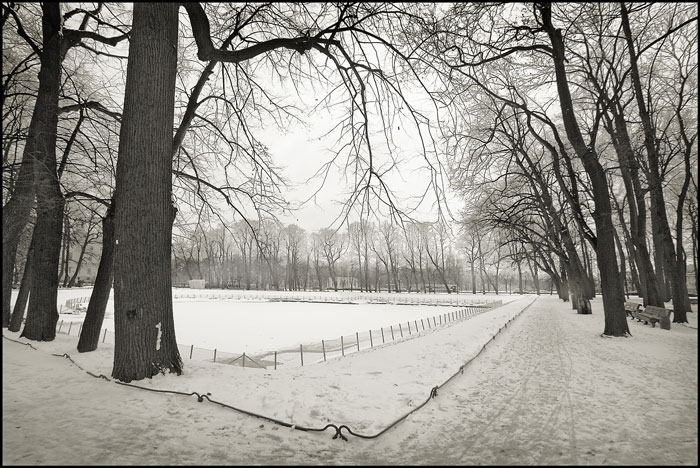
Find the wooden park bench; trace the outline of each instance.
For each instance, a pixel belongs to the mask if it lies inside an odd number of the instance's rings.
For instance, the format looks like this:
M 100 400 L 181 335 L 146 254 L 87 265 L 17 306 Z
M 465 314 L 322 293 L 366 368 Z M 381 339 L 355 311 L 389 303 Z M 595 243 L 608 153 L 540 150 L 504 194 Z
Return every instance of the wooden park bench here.
M 662 307 L 652 306 L 648 306 L 643 309 L 632 313 L 632 316 L 639 321 L 643 321 L 647 324 L 651 324 L 653 329 L 658 321 L 660 328 L 670 330 L 671 327 L 670 316 L 671 311 Z
M 634 316 L 633 313 L 637 312 L 641 309 L 642 305 L 642 304 L 634 302 L 625 302 L 624 306 L 627 317 Z

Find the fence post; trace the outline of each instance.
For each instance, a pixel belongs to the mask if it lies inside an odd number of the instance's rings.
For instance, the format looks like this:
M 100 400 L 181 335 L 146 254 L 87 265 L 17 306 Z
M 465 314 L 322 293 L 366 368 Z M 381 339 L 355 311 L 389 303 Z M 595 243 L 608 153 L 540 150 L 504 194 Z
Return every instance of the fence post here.
M 390 325 L 391 333 L 392 337 L 392 341 L 395 340 L 393 330 L 393 326 Z
M 245 365 L 245 353 L 243 353 L 242 358 L 242 366 L 244 369 Z
M 399 322 L 399 326 L 401 337 L 403 337 L 402 328 L 400 323 Z
M 415 328 L 418 333 L 418 329 L 419 331 L 417 324 L 417 320 L 414 320 Z
M 106 328 L 104 331 L 103 338 L 102 342 L 104 343 L 106 338 L 107 330 Z
M 191 345 L 190 355 L 190 359 L 192 359 L 193 351 L 193 345 Z
M 60 333 L 63 323 L 63 321 L 62 319 L 59 327 L 58 333 Z
M 370 341 L 371 348 L 373 348 L 372 332 L 371 328 L 369 331 Z
M 412 334 L 410 325 L 410 321 L 407 322 L 409 333 L 409 335 Z
M 343 357 L 344 355 L 344 343 L 342 334 L 340 338 L 341 340 L 341 351 Z
M 79 329 L 78 337 L 79 336 L 80 336 L 82 331 L 83 325 L 83 323 L 81 323 Z
M 356 341 L 358 353 L 360 351 L 359 340 L 359 335 L 357 331 L 356 334 Z
M 213 362 L 216 362 L 216 357 L 217 349 L 214 349 L 214 355 Z
M 435 316 L 433 316 L 433 320 L 434 326 L 437 326 Z
M 381 329 L 382 341 L 382 343 L 385 343 L 385 340 L 383 331 L 383 327 L 379 328 Z
M 275 351 L 274 354 L 274 370 L 276 370 L 277 366 L 277 351 Z
M 421 321 L 422 329 L 425 330 L 425 326 L 422 318 Z
M 301 343 L 300 345 L 300 350 L 301 366 L 303 366 L 304 365 L 303 360 L 303 349 Z

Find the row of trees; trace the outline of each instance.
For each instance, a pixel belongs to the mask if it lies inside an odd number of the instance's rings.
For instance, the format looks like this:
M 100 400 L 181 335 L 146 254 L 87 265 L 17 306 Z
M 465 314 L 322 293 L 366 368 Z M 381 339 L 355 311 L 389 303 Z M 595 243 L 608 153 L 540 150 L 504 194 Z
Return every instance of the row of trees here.
M 549 274 L 557 284 L 569 285 L 560 291 L 565 299 L 570 289 L 573 305 L 581 313 L 591 313 L 589 298 L 594 297 L 592 260 L 597 263 L 606 318 L 605 335 L 628 334 L 623 308 L 624 287 L 629 271 L 635 289 L 647 304 L 659 306 L 672 299 L 675 322 L 685 322 L 689 304 L 686 278 L 687 248 L 690 244 L 697 288 L 697 233 L 693 220 L 697 212 L 697 6 L 686 4 L 592 4 L 580 5 L 537 3 L 526 5 L 487 5 L 461 4 L 450 9 L 434 32 L 442 37 L 433 50 L 436 66 L 451 78 L 442 91 L 443 100 L 457 101 L 446 136 L 451 148 L 453 182 L 467 200 L 467 210 L 492 226 L 499 226 L 535 252 L 539 268 Z M 457 110 L 470 108 L 470 118 Z
M 347 224 L 343 230 L 324 229 L 309 233 L 295 224 L 284 226 L 276 222 L 250 222 L 240 221 L 231 225 L 222 225 L 206 231 L 200 225 L 187 235 L 176 235 L 173 245 L 173 267 L 174 283 L 183 285 L 190 279 L 205 279 L 207 287 L 219 288 L 293 290 L 340 290 L 407 292 L 445 292 L 466 291 L 486 293 L 540 291 L 538 270 L 529 252 L 524 251 L 518 242 L 510 242 L 498 230 L 487 232 L 477 226 L 455 234 L 444 225 L 433 223 L 407 223 L 402 226 L 388 221 L 377 223 L 356 221 Z
M 171 290 L 173 258 L 185 273 L 195 267 L 195 246 L 202 245 L 211 275 L 226 281 L 225 263 L 246 283 L 268 267 L 268 282 L 298 287 L 326 273 L 332 282 L 354 266 L 362 288 L 376 288 L 382 277 L 394 289 L 431 283 L 419 275 L 423 266 L 446 288 L 457 274 L 458 250 L 474 290 L 477 276 L 495 276 L 506 257 L 519 272 L 527 265 L 533 278 L 547 273 L 562 297 L 587 314 L 599 279 L 607 336 L 629 334 L 623 303 L 627 277 L 649 305 L 673 300 L 674 321 L 683 322 L 689 306 L 686 279 L 687 249 L 697 266 L 697 6 L 693 4 L 374 4 L 198 4 L 30 4 L 2 3 L 3 46 L 3 325 L 19 330 L 28 300 L 23 336 L 36 340 L 54 340 L 58 281 L 76 223 L 67 216 L 73 209 L 102 218 L 102 256 L 78 350 L 95 350 L 110 288 L 114 284 L 116 341 L 113 377 L 129 382 L 166 371 L 183 372 L 173 327 Z M 265 219 L 286 209 L 283 177 L 258 134 L 265 126 L 303 120 L 306 111 L 343 108 L 330 133 L 332 152 L 326 165 L 343 167 L 351 184 L 343 220 L 355 209 L 361 222 L 336 231 L 288 234 L 247 220 L 248 229 L 204 231 L 209 218 L 229 219 L 221 205 L 241 219 Z M 395 131 L 411 134 L 428 181 L 418 204 L 433 193 L 436 222 L 413 223 L 388 182 L 402 164 Z M 454 245 L 445 226 L 447 180 L 466 202 L 459 219 L 463 239 Z M 14 312 L 9 305 L 14 271 L 23 271 Z M 364 220 L 382 213 L 392 220 L 373 224 Z M 284 281 L 274 274 L 276 261 L 285 265 Z M 278 92 L 291 86 L 299 99 Z M 173 222 L 181 232 L 173 247 Z M 190 233 L 180 226 L 200 225 Z

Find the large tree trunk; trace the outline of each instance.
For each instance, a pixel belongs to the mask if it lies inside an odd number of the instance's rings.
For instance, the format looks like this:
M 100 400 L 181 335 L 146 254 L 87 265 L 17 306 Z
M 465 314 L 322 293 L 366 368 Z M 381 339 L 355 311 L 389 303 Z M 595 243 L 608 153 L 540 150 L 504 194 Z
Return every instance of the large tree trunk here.
M 615 229 L 614 234 L 615 240 L 620 259 L 620 280 L 624 286 L 626 283 L 626 277 L 627 273 L 626 266 L 626 259 L 624 251 L 619 235 Z M 627 299 L 629 296 L 629 294 L 626 294 Z
M 178 3 L 135 3 L 127 72 L 123 120 L 121 125 L 115 196 L 114 311 L 115 327 L 115 343 L 113 377 L 124 382 L 146 378 L 168 371 L 182 374 L 182 362 L 176 342 L 172 306 L 171 263 L 171 240 L 174 209 L 171 203 L 172 185 L 171 181 L 175 82 L 177 59 Z
M 77 348 L 80 353 L 97 350 L 100 335 L 114 275 L 113 263 L 115 246 L 114 231 L 114 203 L 108 210 L 103 221 L 102 251 L 95 282 L 88 306 Z
M 597 260 L 600 274 L 605 320 L 604 335 L 613 336 L 622 336 L 630 334 L 624 308 L 624 289 L 620 281 L 613 235 L 612 212 L 606 174 L 593 147 L 588 147 L 584 141 L 574 111 L 565 66 L 564 43 L 560 29 L 553 28 L 551 17 L 551 4 L 538 4 L 537 7 L 542 15 L 543 28 L 547 33 L 552 44 L 553 56 L 557 87 L 563 121 L 567 136 L 574 149 L 583 162 L 584 168 L 591 181 L 594 204 L 593 216 L 596 228 L 597 242 L 596 248 Z
M 84 258 L 88 245 L 90 241 L 90 230 L 88 230 L 84 243 L 81 245 L 81 249 L 77 263 L 73 274 L 70 278 L 68 282 L 67 287 L 71 288 L 74 287 L 76 281 L 81 269 Z
M 49 154 L 47 159 L 36 165 L 37 173 L 37 185 L 43 188 L 37 192 L 37 219 L 33 234 L 34 249 L 32 269 L 38 274 L 32 275 L 32 289 L 28 306 L 26 323 L 21 336 L 38 341 L 52 341 L 55 337 L 55 329 L 58 318 L 57 302 L 58 280 L 58 273 L 65 201 L 57 177 L 55 155 L 53 161 Z
M 34 250 L 34 238 L 33 235 L 27 252 L 23 274 L 20 287 L 13 311 L 9 326 L 9 331 L 18 332 L 21 328 L 29 296 L 31 291 L 32 271 L 32 266 Z
M 630 238 L 634 247 L 633 251 L 641 288 L 640 294 L 644 300 L 644 305 L 650 305 L 663 307 L 664 303 L 658 281 L 652 265 L 650 256 L 647 246 L 646 217 L 646 205 L 644 192 L 641 187 L 639 169 L 622 113 L 613 106 L 611 110 L 614 115 L 616 133 L 611 128 L 609 132 L 612 136 L 612 142 L 619 160 L 622 178 L 628 197 L 630 220 Z
M 3 208 L 3 226 L 2 319 L 3 327 L 8 327 L 10 319 L 12 282 L 18 244 L 22 233 L 29 219 L 35 195 L 34 172 L 36 163 L 52 157 L 55 163 L 58 99 L 61 70 L 60 65 L 61 29 L 60 4 L 47 2 L 42 4 L 42 21 L 43 45 L 39 77 L 39 87 L 26 142 L 20 169 L 11 198 Z
M 562 259 L 560 259 L 560 266 L 561 276 L 560 274 L 561 282 L 561 286 L 558 290 L 560 299 L 561 299 L 565 302 L 569 302 L 569 280 L 566 268 Z
M 664 252 L 664 245 L 661 233 L 660 221 L 656 215 L 657 208 L 657 204 L 653 196 L 651 198 L 651 229 L 654 259 L 654 263 L 655 273 L 657 280 L 658 287 L 662 295 L 662 300 L 665 302 L 671 300 L 672 295 L 667 278 L 666 263 Z
M 56 141 L 58 110 L 58 93 L 60 86 L 61 66 L 60 5 L 45 2 L 42 6 L 43 14 L 43 23 L 44 45 L 39 75 L 40 89 L 37 104 L 43 99 L 42 107 L 35 107 L 35 112 L 40 110 L 46 114 L 41 118 L 37 137 L 38 141 L 36 151 L 32 153 L 34 159 L 35 185 L 41 189 L 36 192 L 37 221 L 33 233 L 35 244 L 32 266 L 33 271 L 42 273 L 33 275 L 32 288 L 28 306 L 26 323 L 21 336 L 38 341 L 52 341 L 55 337 L 55 327 L 58 320 L 57 302 L 58 274 L 63 218 L 64 199 L 59 185 L 56 162 Z

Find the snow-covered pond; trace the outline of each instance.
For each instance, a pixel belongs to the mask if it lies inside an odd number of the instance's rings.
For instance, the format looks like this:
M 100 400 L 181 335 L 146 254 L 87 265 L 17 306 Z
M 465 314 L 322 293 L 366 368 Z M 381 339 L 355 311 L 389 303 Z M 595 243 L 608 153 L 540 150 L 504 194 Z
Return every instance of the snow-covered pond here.
M 173 288 L 173 307 L 177 340 L 179 344 L 236 353 L 255 353 L 293 347 L 304 344 L 336 339 L 343 335 L 352 335 L 388 327 L 403 323 L 405 333 L 407 322 L 420 324 L 420 319 L 431 319 L 440 315 L 463 309 L 466 304 L 501 300 L 504 304 L 520 296 L 512 295 L 431 294 L 405 293 L 398 294 L 346 292 L 237 291 L 231 290 L 198 290 Z M 59 289 L 58 300 L 59 307 L 65 309 L 66 300 L 77 298 L 89 298 L 91 288 Z M 113 299 L 109 300 L 103 328 L 113 332 Z M 58 322 L 82 322 L 84 314 L 61 314 Z M 372 303 L 381 300 L 404 303 Z M 311 300 L 320 302 L 294 302 L 297 300 Z M 345 301 L 341 303 L 323 302 L 319 301 Z M 76 326 L 70 334 L 77 334 Z M 16 294 L 16 289 L 13 293 L 13 304 Z

